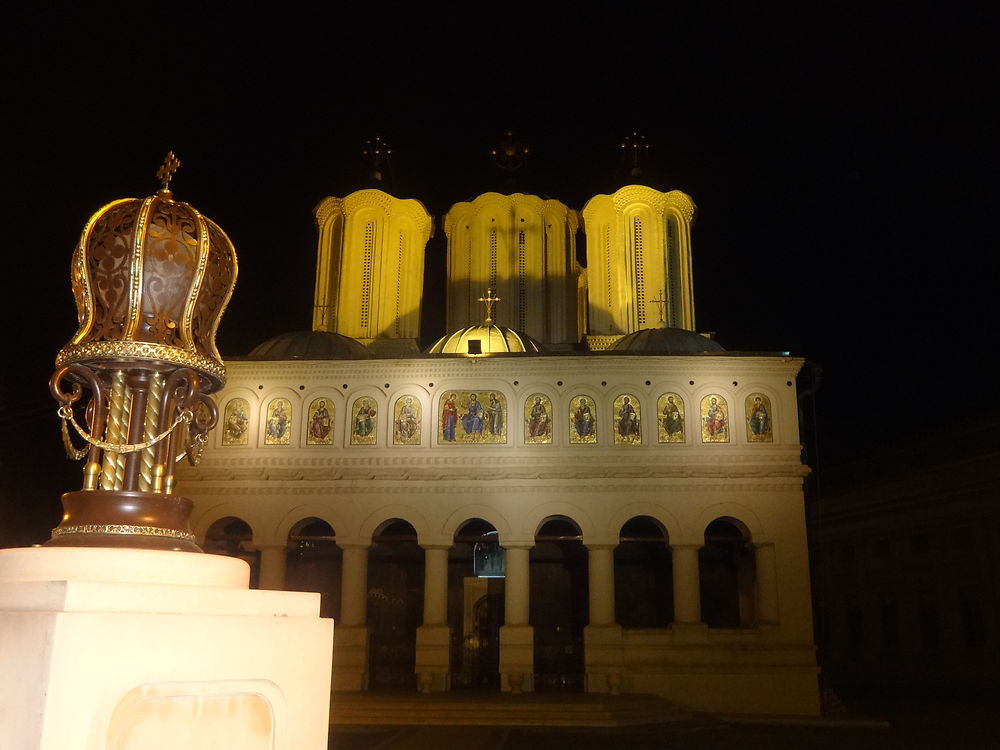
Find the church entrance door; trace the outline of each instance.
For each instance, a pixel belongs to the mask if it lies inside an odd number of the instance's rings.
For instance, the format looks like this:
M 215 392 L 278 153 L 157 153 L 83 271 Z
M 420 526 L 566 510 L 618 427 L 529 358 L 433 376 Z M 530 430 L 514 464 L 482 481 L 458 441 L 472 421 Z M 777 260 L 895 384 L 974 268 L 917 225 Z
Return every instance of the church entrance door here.
M 535 543 L 530 555 L 530 588 L 531 594 L 530 619 L 534 632 L 535 690 L 539 692 L 552 691 L 582 691 L 584 687 L 584 628 L 588 621 L 588 572 L 586 551 L 583 546 L 579 530 L 570 519 L 557 518 L 546 521 L 537 533 Z
M 473 519 L 462 526 L 457 533 L 449 557 L 449 624 L 451 631 L 451 690 L 500 690 L 499 663 L 499 634 L 504 615 L 504 583 L 503 554 L 499 546 L 495 529 L 485 521 Z
M 370 689 L 378 690 L 416 690 L 415 662 L 416 650 L 416 631 L 422 620 L 423 607 L 424 551 L 416 542 L 416 531 L 405 521 L 395 520 L 386 524 L 373 535 L 373 543 L 369 551 L 368 580 L 368 625 L 370 629 L 369 670 Z

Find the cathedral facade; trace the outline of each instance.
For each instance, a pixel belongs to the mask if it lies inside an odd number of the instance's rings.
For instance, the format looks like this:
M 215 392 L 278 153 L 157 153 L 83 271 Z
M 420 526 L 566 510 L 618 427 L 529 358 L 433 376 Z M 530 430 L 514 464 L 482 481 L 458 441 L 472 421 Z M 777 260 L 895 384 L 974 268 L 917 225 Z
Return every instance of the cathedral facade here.
M 632 185 L 589 201 L 581 212 L 535 195 L 489 193 L 453 206 L 441 223 L 448 240 L 446 299 L 423 299 L 423 255 L 434 224 L 421 204 L 372 189 L 321 201 L 313 330 L 280 335 L 228 365 L 228 383 L 217 396 L 221 423 L 201 464 L 178 473 L 185 494 L 195 501 L 193 524 L 205 550 L 240 555 L 252 563 L 260 587 L 319 591 L 335 626 L 333 689 L 653 692 L 689 708 L 712 711 L 814 715 L 819 711 L 808 567 L 795 380 L 803 360 L 780 353 L 730 352 L 695 331 L 691 247 L 695 205 L 685 193 Z M 447 304 L 448 334 L 424 350 L 419 346 L 421 306 Z M 586 269 L 576 260 L 579 230 L 586 236 Z

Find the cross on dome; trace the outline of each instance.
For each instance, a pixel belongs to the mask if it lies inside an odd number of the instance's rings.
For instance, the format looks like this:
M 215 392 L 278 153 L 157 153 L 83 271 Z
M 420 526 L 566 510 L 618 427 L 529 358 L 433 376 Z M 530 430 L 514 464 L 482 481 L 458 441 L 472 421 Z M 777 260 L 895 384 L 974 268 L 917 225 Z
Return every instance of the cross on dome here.
M 486 312 L 485 325 L 492 325 L 493 321 L 493 316 L 494 306 L 496 302 L 502 301 L 501 298 L 493 296 L 493 290 L 488 288 L 485 297 L 480 297 L 478 301 L 483 302 L 486 306 Z

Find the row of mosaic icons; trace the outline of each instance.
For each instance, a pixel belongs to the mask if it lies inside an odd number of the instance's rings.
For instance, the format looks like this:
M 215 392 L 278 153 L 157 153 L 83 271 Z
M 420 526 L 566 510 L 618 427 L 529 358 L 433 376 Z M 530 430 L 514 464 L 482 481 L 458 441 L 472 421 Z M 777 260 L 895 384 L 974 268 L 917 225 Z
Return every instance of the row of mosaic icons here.
M 451 391 L 443 396 L 437 422 L 438 444 L 503 444 L 507 443 L 508 413 L 505 395 L 494 391 Z M 548 444 L 553 442 L 553 410 L 550 397 L 537 392 L 525 400 L 521 415 L 525 444 Z M 392 415 L 392 441 L 394 445 L 421 445 L 422 406 L 418 396 L 404 395 L 395 399 Z M 641 444 L 642 404 L 633 394 L 621 394 L 613 402 L 612 428 L 615 445 Z M 700 400 L 700 430 L 702 443 L 728 443 L 730 439 L 730 410 L 727 400 L 719 394 L 709 394 Z M 656 416 L 658 443 L 685 443 L 685 400 L 678 393 L 664 393 L 658 398 Z M 598 426 L 593 397 L 575 396 L 569 400 L 568 420 L 570 444 L 598 443 Z M 745 426 L 747 442 L 772 442 L 772 411 L 769 397 L 762 393 L 752 393 L 745 398 Z M 334 405 L 331 399 L 317 398 L 309 404 L 306 415 L 306 444 L 311 445 L 332 445 L 334 436 Z M 377 404 L 372 398 L 358 397 L 352 404 L 350 425 L 352 445 L 376 445 L 379 425 Z M 290 445 L 293 425 L 291 402 L 285 398 L 275 398 L 268 403 L 264 428 L 264 445 Z M 222 442 L 224 446 L 246 446 L 249 442 L 249 404 L 245 398 L 232 398 L 225 406 Z

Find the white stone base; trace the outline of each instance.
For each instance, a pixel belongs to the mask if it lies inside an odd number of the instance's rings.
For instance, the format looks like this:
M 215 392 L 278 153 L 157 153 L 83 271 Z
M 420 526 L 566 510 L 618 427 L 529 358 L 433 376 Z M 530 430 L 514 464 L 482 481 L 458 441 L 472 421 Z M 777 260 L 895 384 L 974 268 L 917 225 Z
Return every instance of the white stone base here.
M 319 594 L 248 590 L 249 566 L 235 558 L 177 552 L 83 548 L 0 549 L 0 748 L 27 750 L 204 750 L 231 747 L 253 750 L 295 749 L 326 750 L 333 621 L 319 618 Z

